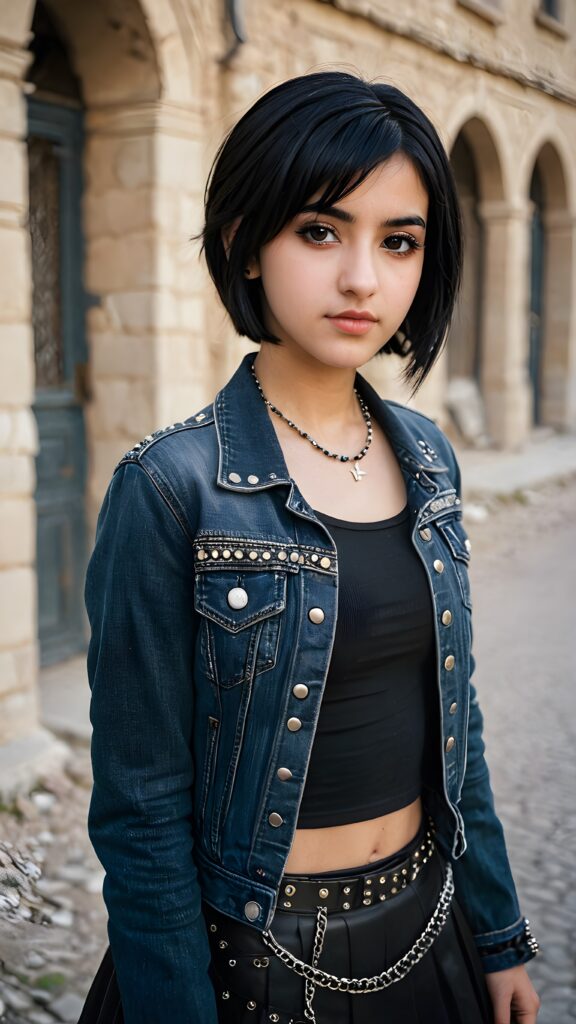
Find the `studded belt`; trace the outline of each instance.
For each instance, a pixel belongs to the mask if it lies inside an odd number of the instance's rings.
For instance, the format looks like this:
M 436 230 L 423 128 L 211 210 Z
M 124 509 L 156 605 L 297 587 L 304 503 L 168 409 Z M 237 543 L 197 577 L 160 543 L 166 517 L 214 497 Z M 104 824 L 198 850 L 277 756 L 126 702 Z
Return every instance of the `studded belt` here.
M 277 909 L 283 911 L 314 912 L 319 905 L 325 907 L 328 912 L 352 910 L 364 906 L 369 906 L 381 901 L 392 899 L 416 878 L 422 868 L 432 856 L 435 848 L 431 830 L 427 829 L 421 836 L 421 841 L 416 849 L 412 848 L 406 858 L 384 871 L 380 869 L 354 876 L 346 875 L 323 879 L 286 873 L 281 880 Z

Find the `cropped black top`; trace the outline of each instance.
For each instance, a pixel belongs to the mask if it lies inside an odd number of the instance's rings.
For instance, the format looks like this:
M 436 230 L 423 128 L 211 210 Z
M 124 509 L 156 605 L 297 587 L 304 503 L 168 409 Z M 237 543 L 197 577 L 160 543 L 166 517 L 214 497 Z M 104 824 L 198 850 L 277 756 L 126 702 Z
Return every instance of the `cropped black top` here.
M 376 522 L 349 522 L 315 511 L 319 520 L 327 525 L 337 547 L 339 566 L 338 621 L 329 669 L 297 824 L 298 828 L 324 827 L 371 819 L 408 805 L 421 794 L 423 777 L 431 751 L 436 698 L 433 606 L 424 568 L 412 544 L 409 507 L 390 519 Z

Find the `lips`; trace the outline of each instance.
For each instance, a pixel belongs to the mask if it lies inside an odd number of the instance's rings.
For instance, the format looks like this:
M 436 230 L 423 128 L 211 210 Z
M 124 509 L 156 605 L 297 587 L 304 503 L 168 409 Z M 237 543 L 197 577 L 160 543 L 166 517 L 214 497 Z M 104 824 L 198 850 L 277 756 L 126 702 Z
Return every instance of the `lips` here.
M 377 318 L 368 311 L 359 311 L 350 309 L 338 313 L 330 317 L 330 319 L 348 319 L 377 322 Z
M 372 329 L 377 321 L 375 317 L 368 311 L 349 310 L 336 315 L 327 317 L 335 329 L 344 334 L 357 336 L 366 334 Z

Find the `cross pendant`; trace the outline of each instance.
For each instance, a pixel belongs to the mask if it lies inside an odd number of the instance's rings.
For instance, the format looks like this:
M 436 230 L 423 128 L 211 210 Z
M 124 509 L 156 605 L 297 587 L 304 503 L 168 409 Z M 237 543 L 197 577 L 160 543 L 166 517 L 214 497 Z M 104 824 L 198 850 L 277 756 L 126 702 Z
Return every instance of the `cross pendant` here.
M 359 482 L 366 473 L 366 471 L 361 470 L 358 463 L 356 462 L 353 468 L 349 470 L 352 474 L 356 482 Z

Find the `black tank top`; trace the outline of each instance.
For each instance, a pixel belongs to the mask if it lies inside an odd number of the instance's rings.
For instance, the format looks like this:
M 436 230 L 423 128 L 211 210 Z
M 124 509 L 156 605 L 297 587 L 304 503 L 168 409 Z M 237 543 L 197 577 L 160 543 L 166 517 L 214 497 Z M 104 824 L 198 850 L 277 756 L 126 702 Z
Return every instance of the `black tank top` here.
M 338 621 L 330 664 L 297 824 L 298 828 L 328 827 L 370 819 L 407 806 L 421 794 L 423 779 L 431 753 L 429 745 L 435 731 L 429 728 L 436 705 L 435 658 L 433 607 L 425 570 L 412 544 L 408 506 L 396 516 L 379 522 L 349 522 L 315 511 L 318 518 L 327 526 L 337 547 L 339 567 Z

